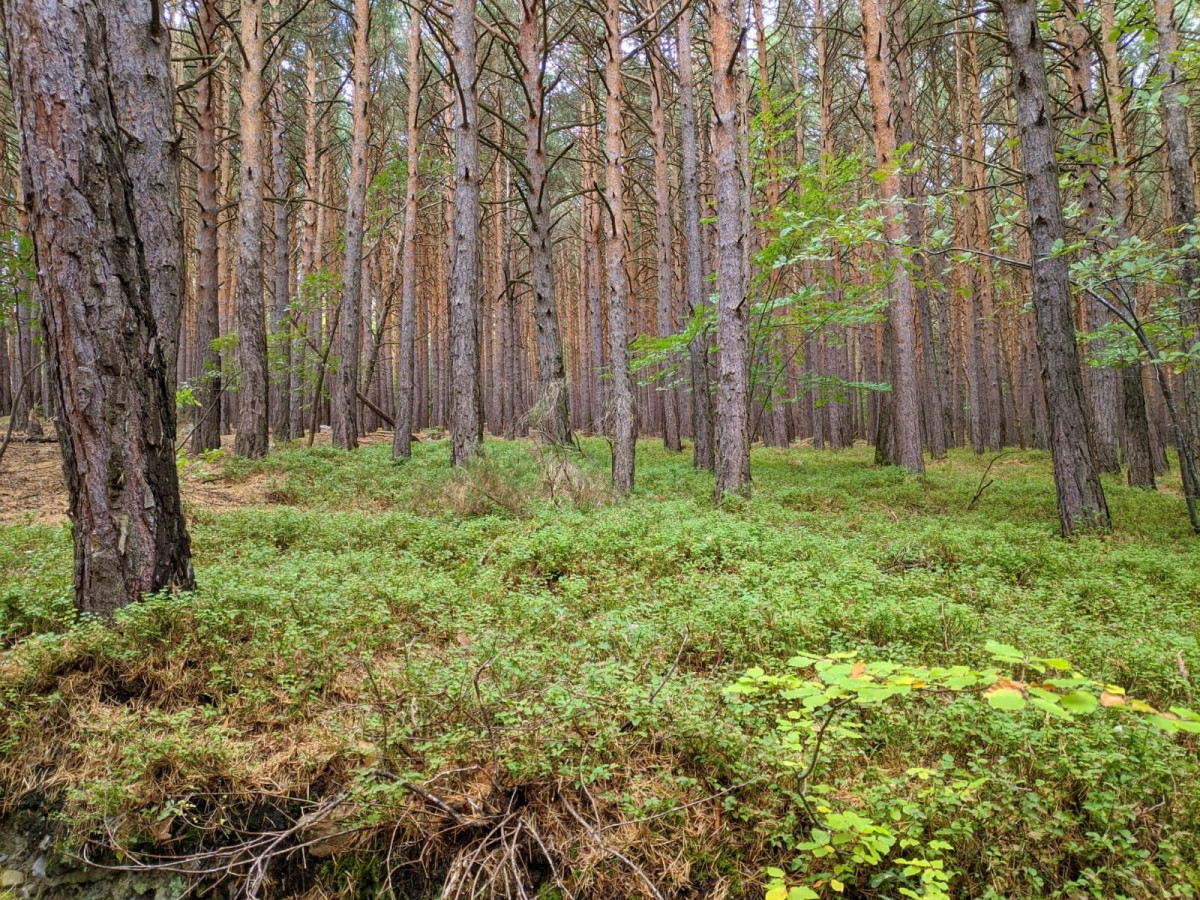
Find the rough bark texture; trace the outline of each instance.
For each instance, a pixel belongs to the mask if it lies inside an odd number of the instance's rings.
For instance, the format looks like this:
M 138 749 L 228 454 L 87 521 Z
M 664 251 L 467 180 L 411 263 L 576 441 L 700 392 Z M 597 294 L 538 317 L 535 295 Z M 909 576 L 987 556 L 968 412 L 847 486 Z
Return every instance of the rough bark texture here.
M 113 97 L 124 142 L 124 155 L 137 199 L 135 214 L 151 281 L 151 301 L 166 370 L 168 394 L 174 398 L 184 282 L 183 230 L 180 197 L 180 155 L 174 120 L 175 86 L 170 67 L 171 41 L 169 29 L 153 18 L 160 5 L 147 0 L 106 3 L 105 12 Z
M 16 393 L 13 400 L 12 423 L 15 431 L 29 431 L 31 410 L 35 404 L 35 392 L 33 382 L 36 376 L 35 367 L 33 333 L 33 311 L 36 305 L 36 285 L 29 281 L 27 268 L 23 264 L 18 276 L 18 292 L 15 321 L 16 331 L 14 368 L 16 375 L 14 386 Z M 29 211 L 20 177 L 18 176 L 15 187 L 17 230 L 19 237 L 30 237 Z
M 241 44 L 245 54 L 241 82 L 242 108 L 240 122 L 241 147 L 239 221 L 237 248 L 237 326 L 240 369 L 237 410 L 237 428 L 234 448 L 237 455 L 253 458 L 264 457 L 268 450 L 268 371 L 263 284 L 262 237 L 264 211 L 263 92 L 264 37 L 261 0 L 241 0 Z
M 359 433 L 358 402 L 363 296 L 363 244 L 367 183 L 367 155 L 369 131 L 370 69 L 369 46 L 370 0 L 355 0 L 353 48 L 353 99 L 351 165 L 345 232 L 345 248 L 342 273 L 342 309 L 339 322 L 337 375 L 333 383 L 331 417 L 333 445 L 344 449 L 357 448 Z
M 279 80 L 273 95 L 272 148 L 272 171 L 274 270 L 271 294 L 270 321 L 271 331 L 276 337 L 280 363 L 271 374 L 270 409 L 271 428 L 277 441 L 295 437 L 291 432 L 291 393 L 290 376 L 292 349 L 288 311 L 290 294 L 289 275 L 288 180 L 285 141 L 285 113 L 282 93 L 283 85 Z
M 1168 224 L 1177 229 L 1195 223 L 1197 212 L 1188 118 L 1188 95 L 1180 58 L 1180 39 L 1175 17 L 1175 0 L 1154 0 L 1154 16 L 1158 42 L 1159 71 L 1167 77 L 1161 91 L 1161 113 L 1166 144 L 1170 203 Z M 1180 326 L 1185 332 L 1182 350 L 1200 356 L 1200 297 L 1190 295 L 1200 289 L 1200 261 L 1189 255 L 1182 276 L 1184 288 L 1180 293 Z M 1193 364 L 1182 373 L 1183 429 L 1193 457 L 1200 457 L 1200 364 Z M 1177 245 L 1183 238 L 1176 232 Z
M 671 221 L 669 167 L 664 93 L 665 89 L 664 75 L 657 48 L 652 48 L 648 53 L 650 62 L 651 120 L 654 159 L 653 164 L 654 173 L 655 253 L 656 283 L 655 329 L 660 338 L 668 337 L 675 332 L 673 309 L 673 269 L 671 253 L 672 236 Z M 678 452 L 681 448 L 677 390 L 673 385 L 660 385 L 661 405 L 660 429 L 666 449 Z
M 715 414 L 716 500 L 728 494 L 750 495 L 749 353 L 749 316 L 744 249 L 744 175 L 738 150 L 738 91 L 737 77 L 742 35 L 737 4 L 730 0 L 718 0 L 712 5 L 709 26 L 712 50 L 713 143 L 717 216 L 718 376 Z
M 408 102 L 407 119 L 407 174 L 402 255 L 402 287 L 398 363 L 396 420 L 393 447 L 393 458 L 411 458 L 411 438 L 414 424 L 415 361 L 417 301 L 417 244 L 420 144 L 419 119 L 420 97 L 420 10 L 415 6 L 410 14 L 407 55 Z
M 1142 423 L 1142 427 L 1131 428 L 1127 426 L 1124 433 L 1124 454 L 1129 486 L 1152 490 L 1156 489 L 1155 476 L 1151 454 L 1150 430 L 1145 426 L 1147 415 L 1141 365 L 1130 365 L 1121 370 L 1123 411 L 1126 422 Z
M 220 205 L 217 150 L 218 146 L 217 130 L 220 82 L 213 74 L 197 84 L 196 164 L 197 168 L 197 197 L 195 329 L 194 341 L 200 356 L 200 371 L 196 394 L 199 404 L 191 440 L 191 453 L 198 455 L 221 446 L 221 357 L 213 345 L 219 336 L 219 280 L 218 213 Z M 218 19 L 217 0 L 202 0 L 198 9 L 198 49 L 202 65 L 210 66 L 218 54 L 217 37 Z
M 4 21 L 21 142 L 22 165 L 44 312 L 48 354 L 61 415 L 58 428 L 75 545 L 74 585 L 79 612 L 109 617 L 118 608 L 152 591 L 194 587 L 188 534 L 181 510 L 173 444 L 174 406 L 152 304 L 152 273 L 142 247 L 135 210 L 140 206 L 179 210 L 178 200 L 140 195 L 128 172 L 115 97 L 127 89 L 112 62 L 106 19 L 117 4 L 92 0 L 4 0 Z M 144 4 L 143 32 L 127 38 L 150 43 L 152 30 L 164 27 L 151 18 L 151 3 Z M 153 121 L 169 122 L 170 110 L 154 109 Z M 171 190 L 167 185 L 153 185 L 149 190 Z
M 454 88 L 452 98 L 454 113 L 454 199 L 451 240 L 452 246 L 449 288 L 450 374 L 451 383 L 450 420 L 452 465 L 461 465 L 476 453 L 483 439 L 483 418 L 481 412 L 480 322 L 481 316 L 480 275 L 480 184 L 475 16 L 477 0 L 455 0 L 453 18 L 454 51 L 452 57 Z
M 633 488 L 637 421 L 636 401 L 629 366 L 629 284 L 626 266 L 626 217 L 622 159 L 622 58 L 620 0 L 607 0 L 605 9 L 606 59 L 604 78 L 606 92 L 605 115 L 605 196 L 608 208 L 600 213 L 605 218 L 606 260 L 609 309 L 609 338 L 611 369 L 611 425 L 613 438 L 612 481 L 617 494 L 627 495 Z
M 548 190 L 548 174 L 545 141 L 546 135 L 546 108 L 545 85 L 546 56 L 549 52 L 545 4 L 540 0 L 521 0 L 518 45 L 525 110 L 525 157 L 527 185 L 526 201 L 529 217 L 529 244 L 533 314 L 540 396 L 535 404 L 531 425 L 546 440 L 562 446 L 570 441 L 569 403 L 558 318 L 551 230 L 553 209 Z
M 892 386 L 890 408 L 894 442 L 890 460 L 917 473 L 924 472 L 920 424 L 913 286 L 900 246 L 907 236 L 907 212 L 900 198 L 900 182 L 897 168 L 895 126 L 892 109 L 891 62 L 888 37 L 887 4 L 884 0 L 862 0 L 863 35 L 868 86 L 873 114 L 873 137 L 877 167 L 884 173 L 881 188 L 884 201 L 884 233 L 892 266 L 888 319 L 895 345 L 889 349 L 891 363 L 888 372 Z M 881 421 L 880 428 L 890 427 Z
M 1054 253 L 1055 242 L 1066 239 L 1061 205 L 1050 99 L 1035 0 L 1001 0 L 1008 39 L 1029 218 L 1036 331 L 1050 431 L 1050 441 L 1062 534 L 1067 537 L 1080 529 L 1110 527 L 1110 517 L 1090 443 L 1086 407 L 1073 322 L 1068 260 Z
M 681 185 L 683 212 L 683 227 L 686 246 L 684 264 L 684 290 L 689 315 L 695 316 L 709 305 L 708 292 L 703 280 L 699 168 L 694 77 L 692 58 L 692 11 L 690 7 L 681 14 L 678 24 L 679 109 L 680 113 Z M 715 470 L 712 400 L 710 384 L 708 351 L 709 335 L 706 329 L 698 332 L 689 343 L 692 396 L 692 430 L 694 446 L 694 467 Z
M 307 314 L 307 321 L 301 326 L 316 348 L 320 346 L 319 310 L 310 307 L 311 299 L 308 293 L 306 281 L 319 267 L 319 211 L 318 198 L 320 194 L 321 174 L 318 155 L 319 133 L 318 72 L 315 48 L 316 36 L 310 21 L 306 50 L 305 87 L 305 124 L 304 169 L 305 191 L 303 207 L 304 222 L 300 244 L 300 265 L 297 273 L 298 289 L 302 311 Z M 297 347 L 301 360 L 305 360 L 305 374 L 309 374 L 305 341 L 299 341 Z M 303 436 L 304 428 L 302 423 L 296 430 L 297 436 Z M 299 401 L 295 412 L 299 413 Z

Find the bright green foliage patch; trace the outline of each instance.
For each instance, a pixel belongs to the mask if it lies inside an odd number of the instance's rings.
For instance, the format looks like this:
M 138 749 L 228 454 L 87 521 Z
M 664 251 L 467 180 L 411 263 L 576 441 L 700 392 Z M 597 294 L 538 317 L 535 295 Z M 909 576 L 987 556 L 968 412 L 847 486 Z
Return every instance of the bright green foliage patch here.
M 968 511 L 986 463 L 957 452 L 921 479 L 871 465 L 869 451 L 755 450 L 755 497 L 712 508 L 711 477 L 647 441 L 639 447 L 638 487 L 629 502 L 613 503 L 597 488 L 607 463 L 604 442 L 589 440 L 566 485 L 551 487 L 527 444 L 495 442 L 467 473 L 450 473 L 445 442 L 416 445 L 412 462 L 393 466 L 386 445 L 356 451 L 285 449 L 260 463 L 226 459 L 203 464 L 218 480 L 266 479 L 271 505 L 222 513 L 190 509 L 200 592 L 157 600 L 124 611 L 114 629 L 71 622 L 70 537 L 66 528 L 0 526 L 0 805 L 45 811 L 76 844 L 89 837 L 130 855 L 215 848 L 296 819 L 324 799 L 339 797 L 337 829 L 359 835 L 312 865 L 328 889 L 376 897 L 392 842 L 444 875 L 473 834 L 425 794 L 469 820 L 519 803 L 554 855 L 558 876 L 579 897 L 645 894 L 643 879 L 578 825 L 575 813 L 665 892 L 758 897 L 777 884 L 798 896 L 933 897 L 1192 897 L 1200 886 L 1200 771 L 1197 735 L 1168 733 L 1136 710 L 1104 700 L 1106 684 L 1160 711 L 1196 709 L 1200 660 L 1200 544 L 1188 534 L 1181 498 L 1106 484 L 1117 531 L 1065 542 L 1058 538 L 1049 457 L 1038 453 L 1008 454 L 991 469 L 995 482 Z M 808 669 L 784 664 L 802 652 L 872 674 L 867 701 L 832 725 L 812 772 L 802 780 L 813 733 Z M 955 700 L 950 691 L 903 691 L 889 678 L 937 668 L 945 680 L 991 669 L 1009 682 L 962 684 L 986 696 Z M 792 673 L 799 696 L 724 691 L 753 669 Z

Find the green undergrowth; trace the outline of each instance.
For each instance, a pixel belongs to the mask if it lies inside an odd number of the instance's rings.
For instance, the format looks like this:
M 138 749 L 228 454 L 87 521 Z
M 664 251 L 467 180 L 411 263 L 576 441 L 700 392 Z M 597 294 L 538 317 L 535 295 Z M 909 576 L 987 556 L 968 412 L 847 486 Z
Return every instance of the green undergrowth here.
M 1004 455 L 972 508 L 987 462 L 957 451 L 920 479 L 870 464 L 870 451 L 755 450 L 753 499 L 711 506 L 712 477 L 648 441 L 641 443 L 635 495 L 617 502 L 603 490 L 607 445 L 590 439 L 582 456 L 539 463 L 527 443 L 488 442 L 484 461 L 452 475 L 445 441 L 416 445 L 414 460 L 395 466 L 384 444 L 355 452 L 286 447 L 265 460 L 198 463 L 184 477 L 263 482 L 267 503 L 226 512 L 189 508 L 199 589 L 195 596 L 157 599 L 122 612 L 115 628 L 72 622 L 68 528 L 0 526 L 0 809 L 49 817 L 66 847 L 125 860 L 235 851 L 250 836 L 315 817 L 290 840 L 312 849 L 303 877 L 285 874 L 296 857 L 280 857 L 264 883 L 273 896 L 377 896 L 385 883 L 432 893 L 473 866 L 495 896 L 520 896 L 501 876 L 509 846 L 532 896 L 651 896 L 647 878 L 664 897 L 762 897 L 775 869 L 816 896 L 935 896 L 897 846 L 832 884 L 810 855 L 814 823 L 806 802 L 882 824 L 924 848 L 957 897 L 1193 897 L 1200 885 L 1200 766 L 1196 736 L 1164 734 L 1118 709 L 1066 723 L 1033 709 L 1000 714 L 975 700 L 930 696 L 857 713 L 821 750 L 809 800 L 798 797 L 794 763 L 770 703 L 733 700 L 723 692 L 749 668 L 779 669 L 793 654 L 841 652 L 913 666 L 987 665 L 989 639 L 1058 659 L 1160 707 L 1200 704 L 1200 541 L 1189 535 L 1181 497 L 1106 484 L 1117 529 L 1111 534 L 1059 539 L 1048 456 L 1033 451 Z

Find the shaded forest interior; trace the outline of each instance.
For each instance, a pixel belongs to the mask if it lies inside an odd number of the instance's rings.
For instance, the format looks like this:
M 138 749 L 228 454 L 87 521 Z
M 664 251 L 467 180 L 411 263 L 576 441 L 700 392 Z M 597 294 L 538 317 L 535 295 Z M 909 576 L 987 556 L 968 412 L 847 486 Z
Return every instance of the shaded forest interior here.
M 1190 2 L 1126 0 L 645 0 L 1 0 L 6 78 L 0 86 L 0 900 L 208 896 L 253 900 L 718 898 L 1193 898 L 1200 889 L 1200 725 L 1194 671 L 1200 671 L 1200 244 L 1195 143 L 1200 20 Z

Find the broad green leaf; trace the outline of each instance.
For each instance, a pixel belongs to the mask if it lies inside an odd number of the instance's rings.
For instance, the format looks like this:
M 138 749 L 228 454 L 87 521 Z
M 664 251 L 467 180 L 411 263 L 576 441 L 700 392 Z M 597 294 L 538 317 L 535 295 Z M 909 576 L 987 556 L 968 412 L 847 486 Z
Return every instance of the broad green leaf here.
M 987 702 L 995 709 L 1016 711 L 1023 709 L 1026 705 L 1026 701 L 1020 691 L 1010 688 L 1001 688 L 990 692 L 986 696 Z
M 1099 707 L 1099 702 L 1095 696 L 1087 692 L 1081 691 L 1072 691 L 1062 697 L 1060 701 L 1063 707 L 1074 714 L 1089 714 Z

